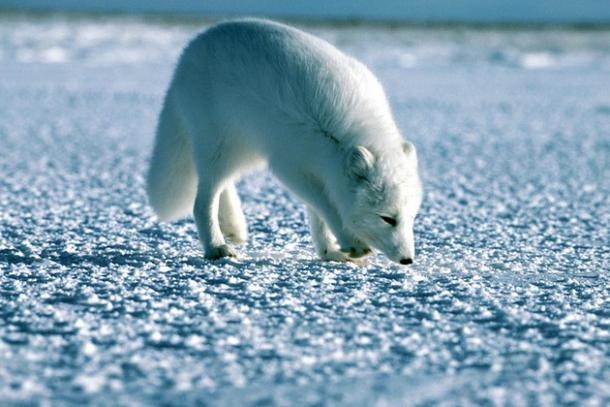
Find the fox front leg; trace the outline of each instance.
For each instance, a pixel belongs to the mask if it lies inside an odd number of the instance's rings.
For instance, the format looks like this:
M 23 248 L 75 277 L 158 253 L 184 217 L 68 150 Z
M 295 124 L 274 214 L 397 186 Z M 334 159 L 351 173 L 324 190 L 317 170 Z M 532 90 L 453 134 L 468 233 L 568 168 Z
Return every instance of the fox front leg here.
M 327 261 L 350 262 L 358 262 L 358 258 L 370 253 L 370 249 L 359 240 L 347 240 L 351 243 L 349 250 L 342 250 L 339 245 L 335 236 L 331 231 L 328 226 L 311 207 L 307 208 L 312 235 L 312 240 L 321 259 Z
M 312 240 L 320 258 L 325 261 L 331 261 L 344 262 L 349 261 L 349 256 L 345 253 L 341 251 L 335 237 L 331 232 L 326 224 L 311 207 L 308 206 L 307 209 L 312 237 Z

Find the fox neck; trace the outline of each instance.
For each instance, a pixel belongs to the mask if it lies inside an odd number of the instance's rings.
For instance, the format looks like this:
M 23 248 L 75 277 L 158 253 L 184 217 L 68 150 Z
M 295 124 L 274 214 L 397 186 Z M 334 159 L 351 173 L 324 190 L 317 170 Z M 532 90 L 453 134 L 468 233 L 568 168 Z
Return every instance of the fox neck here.
M 337 154 L 323 158 L 324 163 L 322 164 L 319 178 L 323 185 L 325 191 L 329 200 L 333 205 L 343 224 L 346 225 L 347 217 L 347 210 L 350 206 L 350 202 L 352 199 L 353 181 L 345 165 L 345 161 L 343 158 L 343 151 L 341 151 L 341 158 L 337 159 Z

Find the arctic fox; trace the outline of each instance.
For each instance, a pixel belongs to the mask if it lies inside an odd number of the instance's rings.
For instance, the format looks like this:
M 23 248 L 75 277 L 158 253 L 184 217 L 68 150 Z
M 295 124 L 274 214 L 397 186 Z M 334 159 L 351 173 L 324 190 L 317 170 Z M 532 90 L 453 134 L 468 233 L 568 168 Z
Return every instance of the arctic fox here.
M 237 254 L 225 239 L 241 244 L 247 237 L 247 228 L 234 181 L 247 170 L 264 163 L 279 180 L 306 203 L 313 241 L 320 257 L 325 260 L 351 261 L 378 249 L 395 262 L 410 264 L 414 257 L 413 223 L 421 202 L 422 190 L 418 174 L 415 146 L 403 139 L 394 121 L 382 85 L 364 65 L 322 40 L 292 27 L 267 20 L 245 19 L 220 23 L 199 34 L 185 48 L 177 65 L 160 114 L 147 182 L 148 199 L 161 220 L 172 220 L 193 211 L 200 240 L 209 260 Z

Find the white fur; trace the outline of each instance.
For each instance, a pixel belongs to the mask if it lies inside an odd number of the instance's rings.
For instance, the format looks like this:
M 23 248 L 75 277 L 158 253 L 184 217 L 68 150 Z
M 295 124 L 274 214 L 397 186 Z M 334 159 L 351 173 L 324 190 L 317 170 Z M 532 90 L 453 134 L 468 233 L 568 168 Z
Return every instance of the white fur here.
M 307 204 L 314 243 L 321 257 L 328 260 L 350 260 L 369 253 L 369 247 L 379 249 L 394 261 L 414 258 L 413 221 L 422 200 L 415 148 L 403 140 L 394 121 L 382 87 L 372 73 L 363 65 L 322 40 L 291 27 L 264 20 L 248 19 L 218 24 L 194 38 L 183 52 L 166 96 L 160 117 L 148 180 L 149 200 L 160 218 L 166 220 L 183 216 L 193 209 L 200 239 L 208 259 L 237 255 L 225 238 L 238 242 L 246 240 L 246 226 L 233 181 L 244 172 L 266 162 L 275 176 Z M 391 226 L 381 219 L 380 215 L 397 218 L 397 226 Z

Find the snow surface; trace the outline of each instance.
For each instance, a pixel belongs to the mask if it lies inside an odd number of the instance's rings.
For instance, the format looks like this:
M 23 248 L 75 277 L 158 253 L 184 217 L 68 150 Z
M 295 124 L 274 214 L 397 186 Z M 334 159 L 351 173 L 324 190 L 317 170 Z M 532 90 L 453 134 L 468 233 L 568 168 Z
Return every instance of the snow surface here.
M 239 248 L 243 259 L 209 263 L 202 258 L 192 219 L 159 225 L 146 205 L 143 184 L 157 112 L 180 46 L 201 26 L 194 24 L 121 17 L 109 18 L 0 16 L 0 404 L 123 405 L 403 405 L 420 404 L 601 405 L 610 403 L 610 302 L 609 195 L 610 163 L 610 31 L 514 30 L 344 26 L 307 27 L 369 64 L 384 83 L 403 133 L 418 146 L 426 195 L 416 226 L 418 256 L 413 266 L 403 268 L 375 255 L 366 267 L 319 262 L 313 253 L 302 206 L 264 172 L 248 176 L 239 185 L 251 233 L 250 242 Z

